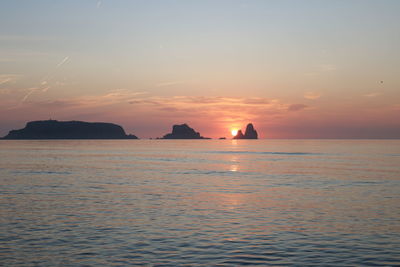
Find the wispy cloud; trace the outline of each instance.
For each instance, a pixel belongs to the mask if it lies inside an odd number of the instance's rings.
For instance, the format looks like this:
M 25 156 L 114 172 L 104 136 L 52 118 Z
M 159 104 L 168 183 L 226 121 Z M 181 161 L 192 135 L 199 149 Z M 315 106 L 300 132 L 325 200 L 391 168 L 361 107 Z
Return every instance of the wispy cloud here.
M 63 65 L 69 60 L 69 56 L 66 56 L 58 63 L 52 71 L 41 79 L 39 84 L 37 87 L 33 87 L 26 90 L 29 91 L 24 95 L 19 104 L 21 104 L 25 102 L 31 95 L 37 92 L 41 92 L 44 93 L 48 91 L 51 87 L 50 82 L 53 78 L 59 68 Z
M 288 111 L 299 111 L 304 109 L 307 108 L 307 105 L 301 104 L 292 104 L 288 106 Z
M 329 73 L 334 72 L 337 70 L 337 66 L 333 64 L 325 63 L 324 64 L 320 64 L 315 66 L 309 71 L 304 74 L 304 75 L 309 76 L 316 76 L 325 74 Z
M 335 71 L 337 70 L 337 66 L 333 64 L 322 64 L 320 65 L 319 66 L 319 70 L 323 72 L 330 72 Z
M 82 96 L 65 99 L 43 100 L 28 101 L 29 96 L 34 93 L 43 90 L 48 90 L 48 87 L 35 87 L 33 88 L 29 88 L 27 93 L 22 100 L 26 105 L 34 108 L 51 107 L 56 107 L 60 109 L 64 109 L 73 108 L 78 110 L 87 109 L 101 108 L 114 105 L 120 106 L 124 104 L 129 104 L 129 102 L 134 100 L 138 96 L 146 94 L 146 92 L 132 92 L 128 90 L 124 89 L 119 89 L 110 91 L 107 93 L 102 95 Z M 18 106 L 14 108 L 18 108 Z
M 0 85 L 6 84 L 9 83 L 13 83 L 22 75 L 14 74 L 1 74 L 0 77 Z
M 67 55 L 62 61 L 57 64 L 56 68 L 58 68 L 68 61 L 69 59 L 69 58 Z
M 283 115 L 302 110 L 308 106 L 302 104 L 284 103 L 278 99 L 262 98 L 244 98 L 192 96 L 173 96 L 169 97 L 153 96 L 145 92 L 134 92 L 124 89 L 114 90 L 102 95 L 92 96 L 83 96 L 75 98 L 45 102 L 30 102 L 29 105 L 52 106 L 57 101 L 57 107 L 66 109 L 73 108 L 73 110 L 111 110 L 116 114 L 128 114 L 132 112 L 136 114 L 151 114 L 162 117 L 209 118 L 213 118 L 213 120 L 222 122 L 246 120 L 267 116 Z
M 233 125 L 241 126 L 249 122 L 268 124 L 295 117 L 300 112 L 309 107 L 301 103 L 289 103 L 276 98 L 246 97 L 206 96 L 158 96 L 143 92 L 124 89 L 117 89 L 98 95 L 90 95 L 59 99 L 42 99 L 26 97 L 24 105 L 11 106 L 6 111 L 15 114 L 29 114 L 34 118 L 48 115 L 50 109 L 54 118 L 63 119 L 99 120 L 118 121 L 133 125 L 142 125 L 152 128 L 157 127 L 161 129 L 171 123 L 181 123 L 185 122 L 207 128 L 227 129 Z M 150 122 L 156 119 L 160 124 L 155 126 Z M 36 92 L 37 88 L 31 88 L 29 94 Z
M 309 91 L 307 92 L 305 92 L 304 95 L 303 95 L 305 99 L 315 100 L 320 98 L 321 97 L 321 93 Z
M 255 98 L 245 98 L 243 101 L 243 103 L 247 104 L 251 104 L 260 105 L 269 104 L 271 103 L 271 99 L 263 98 L 257 98 L 253 97 Z
M 26 89 L 27 91 L 27 92 L 22 98 L 19 104 L 19 105 L 23 103 L 33 94 L 37 92 L 46 92 L 49 88 L 49 86 L 46 86 L 47 82 L 43 82 L 43 80 L 38 87 L 34 87 Z
M 162 82 L 155 85 L 155 87 L 165 87 L 177 85 L 183 84 L 186 82 L 184 81 L 169 81 L 167 82 Z
M 373 98 L 381 95 L 381 93 L 377 92 L 374 92 L 366 94 L 364 96 L 369 98 Z
M 28 93 L 21 99 L 20 104 L 25 102 L 28 98 L 30 96 L 34 93 L 37 92 L 44 92 L 49 91 L 47 90 L 51 87 L 43 85 L 40 87 L 35 87 L 27 89 L 28 91 Z

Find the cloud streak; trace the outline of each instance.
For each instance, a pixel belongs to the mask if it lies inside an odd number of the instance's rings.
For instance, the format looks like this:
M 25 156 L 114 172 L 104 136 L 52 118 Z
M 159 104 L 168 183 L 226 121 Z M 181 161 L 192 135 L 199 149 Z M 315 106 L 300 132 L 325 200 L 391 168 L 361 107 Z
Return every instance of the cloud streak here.
M 29 104 L 34 107 L 39 108 L 47 106 L 53 106 L 59 109 L 63 109 L 67 112 L 96 111 L 101 112 L 108 110 L 117 116 L 129 116 L 129 114 L 140 114 L 140 116 L 156 116 L 166 118 L 175 118 L 202 119 L 222 122 L 245 121 L 267 116 L 270 119 L 276 116 L 281 116 L 288 115 L 306 108 L 307 106 L 303 104 L 284 103 L 278 99 L 262 98 L 204 97 L 206 96 L 173 96 L 169 97 L 153 96 L 145 92 L 134 92 L 124 89 L 114 90 L 102 95 L 90 96 L 83 96 L 75 98 L 43 102 L 30 102 Z
M 319 99 L 321 96 L 321 94 L 316 92 L 308 91 L 310 92 L 305 92 L 303 96 L 304 96 L 305 99 L 314 100 Z
M 171 81 L 169 82 L 164 82 L 156 84 L 155 87 L 159 88 L 162 87 L 166 87 L 171 86 L 184 84 L 186 82 L 184 81 Z
M 1 75 L 0 76 L 0 85 L 6 84 L 8 83 L 12 83 L 16 81 L 20 75 L 14 74 L 3 74 Z
M 69 58 L 67 55 L 61 62 L 57 64 L 56 68 L 58 68 L 68 61 L 69 59 Z
M 28 91 L 21 100 L 19 104 L 19 105 L 23 103 L 33 94 L 37 92 L 41 92 L 44 93 L 48 91 L 51 87 L 49 84 L 49 80 L 53 79 L 54 76 L 59 68 L 66 63 L 69 59 L 68 55 L 56 65 L 52 73 L 49 74 L 45 76 L 41 79 L 40 83 L 37 87 L 29 88 Z
M 381 95 L 381 93 L 377 92 L 373 92 L 371 93 L 363 95 L 368 98 L 373 98 Z
M 307 108 L 307 105 L 301 104 L 292 104 L 288 106 L 288 111 L 299 111 L 304 109 Z
M 396 113 L 399 109 L 399 105 L 392 105 L 384 109 L 365 110 L 362 114 L 355 112 L 350 115 L 344 110 L 329 112 L 321 110 L 314 112 L 315 107 L 301 103 L 290 103 L 281 99 L 269 98 L 210 96 L 158 96 L 143 92 L 124 89 L 117 89 L 98 95 L 90 95 L 61 99 L 45 100 L 27 99 L 23 105 L 3 110 L 3 116 L 7 117 L 22 118 L 22 120 L 48 118 L 51 109 L 51 116 L 56 119 L 67 120 L 111 121 L 127 126 L 127 130 L 137 134 L 142 137 L 152 137 L 161 136 L 171 124 L 185 122 L 201 130 L 204 135 L 215 137 L 227 135 L 226 130 L 235 127 L 242 127 L 249 122 L 254 122 L 259 130 L 269 137 L 304 137 L 333 136 L 331 133 L 323 131 L 327 124 L 331 125 L 336 123 L 344 129 L 349 125 L 359 124 L 363 127 L 374 124 L 398 125 Z M 32 94 L 38 88 L 31 88 L 29 93 Z M 382 116 L 386 119 L 381 121 Z M 309 129 L 310 125 L 315 128 Z

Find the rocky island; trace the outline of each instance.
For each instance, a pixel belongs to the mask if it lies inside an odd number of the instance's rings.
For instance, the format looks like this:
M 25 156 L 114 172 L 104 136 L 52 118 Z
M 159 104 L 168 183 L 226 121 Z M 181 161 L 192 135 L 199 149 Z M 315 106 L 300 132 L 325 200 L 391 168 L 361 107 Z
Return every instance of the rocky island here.
M 169 134 L 164 135 L 162 139 L 210 139 L 208 138 L 202 137 L 199 132 L 197 132 L 186 124 L 182 124 L 180 125 L 173 125 L 172 133 L 167 133 Z
M 245 133 L 244 135 L 241 130 L 238 131 L 236 135 L 236 136 L 233 137 L 233 139 L 258 139 L 258 135 L 256 129 L 255 131 L 254 127 L 252 123 L 249 123 L 246 128 Z
M 110 123 L 96 122 L 95 123 L 78 121 L 68 121 L 46 120 L 44 121 L 33 121 L 26 124 L 25 128 L 18 130 L 12 130 L 2 139 L 139 139 L 134 135 L 127 135 L 122 127 L 118 125 Z

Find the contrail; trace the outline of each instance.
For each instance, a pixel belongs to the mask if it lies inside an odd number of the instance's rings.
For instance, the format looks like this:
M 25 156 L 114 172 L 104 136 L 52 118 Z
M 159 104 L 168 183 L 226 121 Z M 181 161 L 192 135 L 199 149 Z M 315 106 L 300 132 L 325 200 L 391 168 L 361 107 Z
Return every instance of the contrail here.
M 67 55 L 65 58 L 56 65 L 55 70 L 51 73 L 43 77 L 41 80 L 42 81 L 41 84 L 47 83 L 47 80 L 52 78 L 53 77 L 56 70 L 69 60 L 69 58 Z
M 63 65 L 63 64 L 69 60 L 69 57 L 67 56 L 55 67 L 58 68 Z
M 28 97 L 38 89 L 39 88 L 32 88 L 28 89 L 29 91 L 23 98 L 20 103 L 20 104 L 26 101 Z
M 45 92 L 49 90 L 50 88 L 50 86 L 48 84 L 48 80 L 52 78 L 59 67 L 60 67 L 64 64 L 69 60 L 69 56 L 66 56 L 63 60 L 58 63 L 54 69 L 53 72 L 43 77 L 41 80 L 39 87 L 30 88 L 28 93 L 24 96 L 19 104 L 24 103 L 29 97 L 31 95 L 35 92 L 38 91 Z

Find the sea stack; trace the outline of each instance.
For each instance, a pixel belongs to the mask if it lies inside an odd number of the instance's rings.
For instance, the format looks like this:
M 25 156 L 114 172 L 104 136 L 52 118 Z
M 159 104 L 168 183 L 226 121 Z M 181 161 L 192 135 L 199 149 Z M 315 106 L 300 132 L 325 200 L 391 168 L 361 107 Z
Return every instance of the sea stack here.
M 26 124 L 25 128 L 18 130 L 12 130 L 2 139 L 139 139 L 134 135 L 127 135 L 122 127 L 118 125 L 110 123 L 94 123 L 78 121 L 68 121 L 47 120 L 43 121 L 33 121 Z
M 203 137 L 202 137 L 199 132 L 197 132 L 186 124 L 182 124 L 180 125 L 173 125 L 172 133 L 167 133 L 169 134 L 164 135 L 162 139 L 207 139 Z
M 250 123 L 246 126 L 246 130 L 244 135 L 245 139 L 258 139 L 258 134 L 256 130 L 255 131 L 254 127 L 252 123 Z
M 241 130 L 238 131 L 236 135 L 236 136 L 233 137 L 233 139 L 258 139 L 258 134 L 254 127 L 252 123 L 249 123 L 246 127 L 245 134 L 243 134 Z
M 234 139 L 244 139 L 244 136 L 241 130 L 238 130 L 237 134 L 235 134 L 237 135 L 232 138 Z

